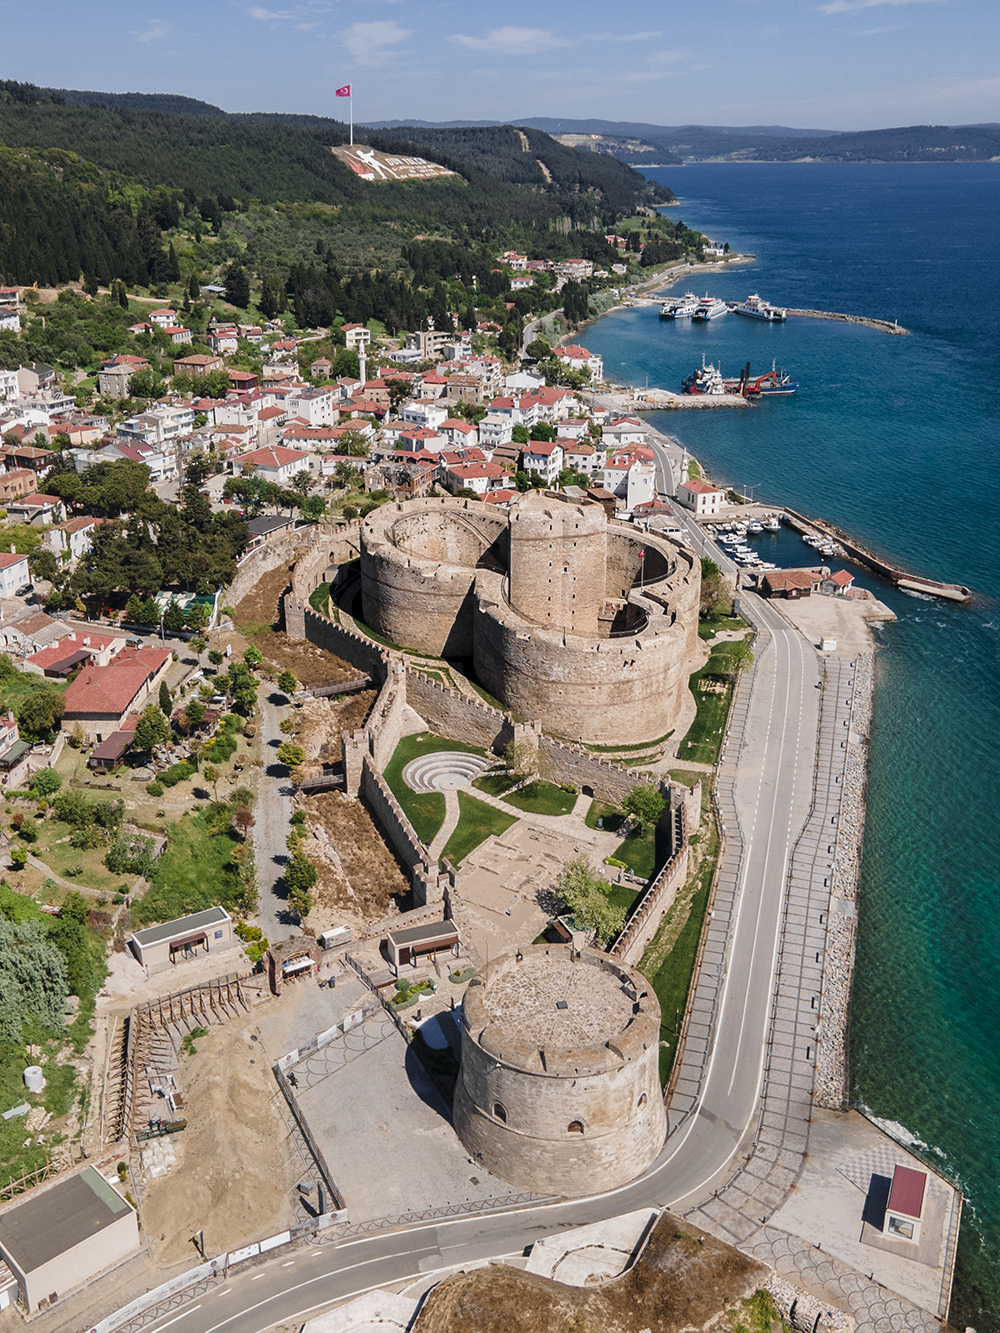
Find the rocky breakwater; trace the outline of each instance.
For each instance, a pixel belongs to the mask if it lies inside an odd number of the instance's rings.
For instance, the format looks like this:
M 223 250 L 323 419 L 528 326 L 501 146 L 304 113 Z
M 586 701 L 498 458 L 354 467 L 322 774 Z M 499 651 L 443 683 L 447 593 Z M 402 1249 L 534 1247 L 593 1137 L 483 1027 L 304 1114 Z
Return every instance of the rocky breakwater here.
M 868 770 L 869 738 L 872 708 L 874 656 L 869 653 L 856 657 L 847 742 L 841 782 L 842 790 L 827 929 L 827 942 L 815 1077 L 815 1104 L 835 1110 L 847 1110 L 849 1087 L 848 1048 L 850 1009 L 856 946 L 858 886 L 865 818 Z

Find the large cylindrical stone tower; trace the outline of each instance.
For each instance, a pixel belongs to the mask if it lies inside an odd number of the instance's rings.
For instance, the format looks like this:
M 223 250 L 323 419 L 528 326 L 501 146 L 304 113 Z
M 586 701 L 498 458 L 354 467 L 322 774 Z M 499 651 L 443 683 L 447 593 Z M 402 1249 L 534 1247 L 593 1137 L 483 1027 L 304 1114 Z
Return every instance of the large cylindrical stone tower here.
M 659 1003 L 643 976 L 592 951 L 576 953 L 568 946 L 533 946 L 498 956 L 469 984 L 462 1007 L 462 1059 L 454 1106 L 454 1125 L 465 1147 L 485 1169 L 523 1190 L 574 1197 L 605 1191 L 632 1180 L 650 1166 L 663 1145 L 667 1125 L 659 1079 Z
M 536 624 L 586 637 L 597 637 L 604 607 L 607 554 L 607 521 L 603 506 L 591 501 L 578 502 L 551 492 L 527 492 L 510 509 L 509 599 L 516 612 Z

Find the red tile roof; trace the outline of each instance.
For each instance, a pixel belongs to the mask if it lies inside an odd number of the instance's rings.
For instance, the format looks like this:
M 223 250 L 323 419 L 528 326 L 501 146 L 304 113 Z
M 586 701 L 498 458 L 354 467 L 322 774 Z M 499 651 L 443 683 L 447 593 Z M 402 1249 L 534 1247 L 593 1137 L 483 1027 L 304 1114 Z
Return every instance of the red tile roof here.
M 721 489 L 699 479 L 689 479 L 681 484 L 692 492 L 700 494 L 705 494 L 718 492 Z
M 124 650 L 117 660 L 105 667 L 85 668 L 70 686 L 64 698 L 66 716 L 79 715 L 108 715 L 119 716 L 126 711 L 146 683 L 172 656 L 171 650 L 146 649 Z
M 920 1219 L 922 1210 L 923 1200 L 927 1179 L 927 1173 L 896 1164 L 888 1204 L 889 1209 L 915 1219 Z

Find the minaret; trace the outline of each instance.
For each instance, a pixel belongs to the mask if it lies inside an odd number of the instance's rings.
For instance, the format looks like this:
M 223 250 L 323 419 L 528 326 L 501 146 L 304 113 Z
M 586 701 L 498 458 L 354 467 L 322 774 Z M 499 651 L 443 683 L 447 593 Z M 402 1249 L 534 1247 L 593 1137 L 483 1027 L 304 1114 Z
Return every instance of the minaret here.
M 362 390 L 367 379 L 367 360 L 365 348 L 365 344 L 361 342 L 358 348 L 359 370 L 359 377 L 361 382 Z

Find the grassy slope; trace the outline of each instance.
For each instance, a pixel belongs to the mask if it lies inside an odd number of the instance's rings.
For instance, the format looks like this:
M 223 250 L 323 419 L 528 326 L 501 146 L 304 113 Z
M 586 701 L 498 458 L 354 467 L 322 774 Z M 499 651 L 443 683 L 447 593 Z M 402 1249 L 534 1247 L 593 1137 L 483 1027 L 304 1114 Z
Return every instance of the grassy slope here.
M 403 737 L 382 775 L 422 841 L 429 845 L 440 828 L 445 816 L 445 797 L 441 792 L 414 793 L 402 778 L 402 771 L 411 760 L 427 754 L 445 751 L 457 751 L 479 754 L 484 752 L 476 747 L 428 733 Z
M 459 865 L 464 858 L 491 835 L 499 835 L 517 821 L 516 817 L 507 815 L 460 790 L 458 795 L 462 818 L 443 849 L 442 858 L 450 860 L 454 865 Z
M 155 881 L 144 896 L 132 907 L 132 917 L 136 926 L 165 921 L 224 902 L 232 882 L 227 868 L 236 839 L 230 834 L 210 835 L 202 812 L 185 815 L 168 829 L 168 845 L 160 861 Z

